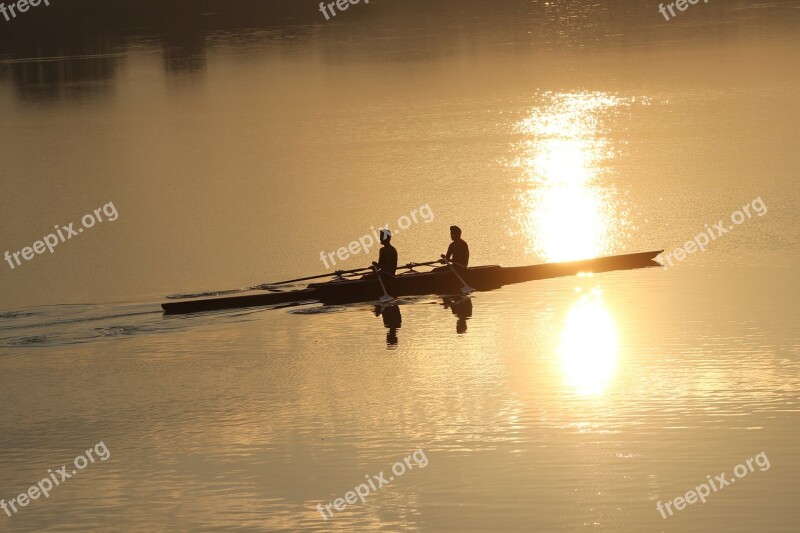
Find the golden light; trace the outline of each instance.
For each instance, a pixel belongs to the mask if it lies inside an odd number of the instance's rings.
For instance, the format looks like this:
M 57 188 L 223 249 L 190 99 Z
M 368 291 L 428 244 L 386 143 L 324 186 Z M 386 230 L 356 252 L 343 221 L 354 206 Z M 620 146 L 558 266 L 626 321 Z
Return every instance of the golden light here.
M 542 104 L 534 108 L 528 117 L 517 124 L 517 131 L 526 138 L 519 146 L 521 153 L 515 165 L 522 170 L 521 189 L 518 199 L 520 205 L 517 217 L 528 251 L 548 261 L 564 261 L 610 254 L 614 243 L 620 239 L 626 225 L 625 211 L 616 189 L 604 175 L 614 154 L 611 141 L 602 126 L 604 119 L 620 106 L 630 105 L 630 101 L 606 93 L 545 94 Z
M 570 308 L 561 335 L 559 350 L 566 384 L 582 395 L 594 395 L 602 393 L 616 370 L 618 355 L 617 333 L 613 319 L 603 303 L 600 291 L 596 290 L 583 296 Z

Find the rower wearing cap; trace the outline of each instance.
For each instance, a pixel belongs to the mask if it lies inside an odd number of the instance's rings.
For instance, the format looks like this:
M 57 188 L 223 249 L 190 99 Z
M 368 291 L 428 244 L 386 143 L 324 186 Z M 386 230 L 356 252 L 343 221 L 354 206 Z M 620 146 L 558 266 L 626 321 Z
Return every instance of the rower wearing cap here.
M 391 243 L 392 233 L 387 229 L 382 229 L 380 232 L 380 240 L 382 247 L 379 252 L 379 259 L 377 263 L 375 263 L 382 272 L 387 273 L 393 276 L 395 275 L 398 265 L 398 253 L 396 249 Z
M 460 267 L 467 268 L 469 261 L 469 248 L 466 242 L 461 238 L 462 230 L 457 226 L 450 226 L 450 235 L 453 242 L 449 245 L 446 255 L 444 257 L 455 265 Z

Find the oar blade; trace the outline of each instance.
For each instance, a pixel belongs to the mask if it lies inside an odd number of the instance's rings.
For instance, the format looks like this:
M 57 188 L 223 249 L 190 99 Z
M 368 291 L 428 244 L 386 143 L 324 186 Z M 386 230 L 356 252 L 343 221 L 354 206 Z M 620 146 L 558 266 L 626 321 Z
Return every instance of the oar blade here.
M 396 299 L 387 294 L 383 294 L 379 299 L 380 303 L 382 304 L 386 304 L 395 300 Z

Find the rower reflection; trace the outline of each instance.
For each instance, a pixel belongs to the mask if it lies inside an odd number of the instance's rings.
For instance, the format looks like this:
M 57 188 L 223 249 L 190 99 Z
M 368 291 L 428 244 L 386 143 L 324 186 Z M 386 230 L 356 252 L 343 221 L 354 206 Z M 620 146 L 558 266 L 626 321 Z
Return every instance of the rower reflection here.
M 387 347 L 392 348 L 397 346 L 399 341 L 397 334 L 397 330 L 401 328 L 402 322 L 402 316 L 398 305 L 390 305 L 386 306 L 382 305 L 375 305 L 375 316 L 382 316 L 384 325 L 388 330 L 386 339 Z
M 452 313 L 457 316 L 456 330 L 457 334 L 462 334 L 467 332 L 467 320 L 472 317 L 473 306 L 471 297 L 466 296 L 461 296 L 457 297 L 443 297 L 443 307 L 451 309 Z

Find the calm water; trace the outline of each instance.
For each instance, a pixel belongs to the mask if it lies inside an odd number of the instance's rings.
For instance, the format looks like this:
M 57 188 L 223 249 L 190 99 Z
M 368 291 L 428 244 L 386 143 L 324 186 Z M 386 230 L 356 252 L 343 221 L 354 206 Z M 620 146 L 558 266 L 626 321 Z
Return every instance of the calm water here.
M 702 1 L 666 22 L 653 2 L 376 2 L 354 5 L 327 23 L 314 2 L 238 2 L 80 2 L 43 4 L 0 26 L 0 253 L 14 253 L 111 202 L 116 214 L 28 261 L 0 263 L 0 499 L 10 500 L 101 441 L 111 453 L 9 518 L 0 510 L 0 531 L 380 530 L 387 531 L 794 531 L 800 516 L 797 497 L 800 389 L 798 173 L 800 2 Z M 433 216 L 395 234 L 401 262 L 432 260 L 447 247 L 449 224 L 461 225 L 475 264 L 517 265 L 659 249 L 673 250 L 673 267 L 529 283 L 475 296 L 456 310 L 434 297 L 401 300 L 402 327 L 389 330 L 370 304 L 323 308 L 312 305 L 165 318 L 157 307 L 166 295 L 233 288 L 326 271 L 319 257 L 424 206 Z M 763 452 L 770 468 L 759 469 L 664 520 L 657 507 Z M 326 521 L 316 511 L 417 450 L 428 460 Z M 680 262 L 674 249 L 722 220 L 725 233 Z M 376 258 L 376 250 L 338 261 L 336 268 L 357 268 Z

